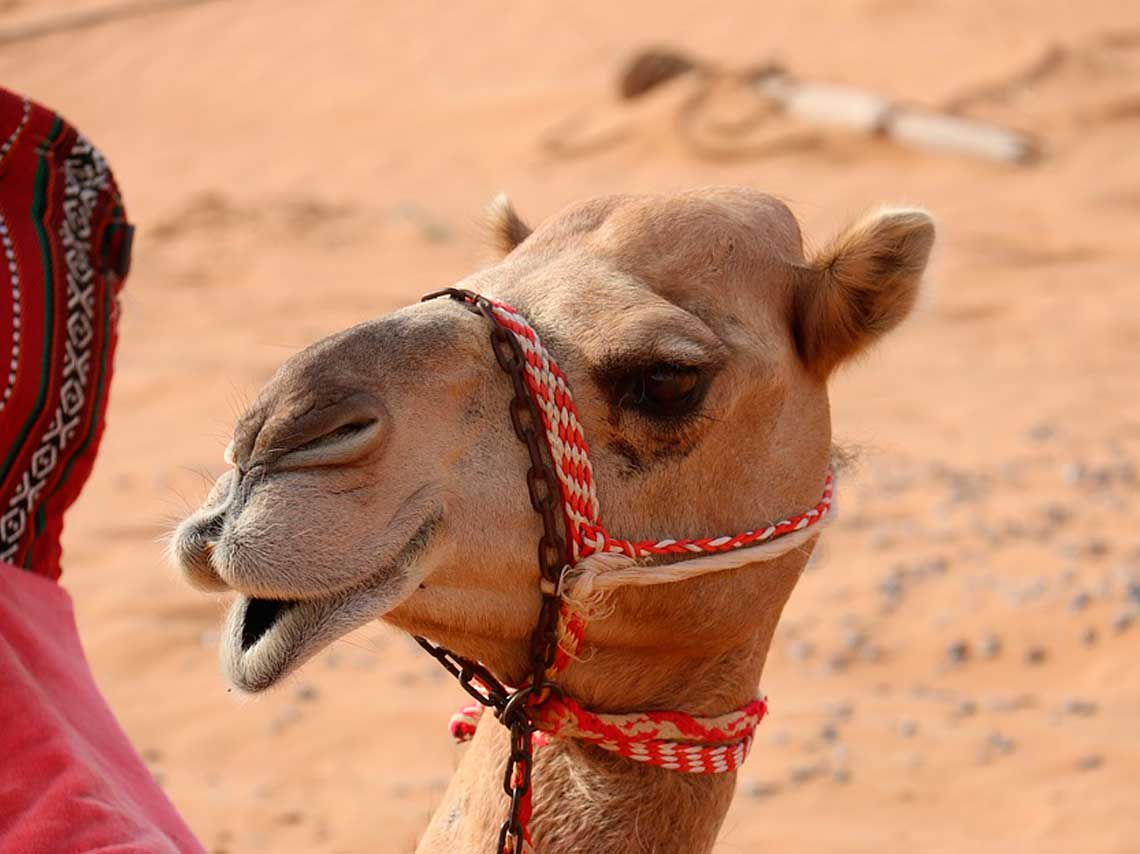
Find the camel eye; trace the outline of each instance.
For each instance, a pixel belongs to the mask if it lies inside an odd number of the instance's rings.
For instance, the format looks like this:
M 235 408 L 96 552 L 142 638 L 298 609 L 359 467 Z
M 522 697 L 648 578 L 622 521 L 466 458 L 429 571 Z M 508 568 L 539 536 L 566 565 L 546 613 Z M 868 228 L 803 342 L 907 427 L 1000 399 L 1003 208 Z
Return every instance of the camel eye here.
M 707 385 L 700 371 L 696 368 L 665 364 L 659 364 L 641 370 L 627 378 L 627 386 L 622 397 L 625 404 L 634 407 L 651 416 L 665 417 L 685 415 L 693 411 L 700 403 Z

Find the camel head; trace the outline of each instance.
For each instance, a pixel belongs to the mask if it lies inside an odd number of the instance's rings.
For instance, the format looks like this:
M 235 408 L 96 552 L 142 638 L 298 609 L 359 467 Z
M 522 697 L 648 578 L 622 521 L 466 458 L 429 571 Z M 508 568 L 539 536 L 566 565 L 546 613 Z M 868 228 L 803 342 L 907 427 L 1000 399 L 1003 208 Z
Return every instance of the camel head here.
M 914 209 L 882 209 L 859 220 L 819 254 L 805 254 L 797 221 L 782 202 L 746 189 L 709 189 L 662 196 L 609 196 L 570 207 L 531 231 L 503 199 L 492 207 L 493 230 L 504 257 L 458 284 L 510 304 L 530 320 L 569 378 L 590 447 L 602 518 L 614 535 L 640 539 L 737 532 L 795 513 L 818 502 L 832 444 L 826 384 L 834 369 L 898 324 L 913 307 L 934 234 L 930 216 Z M 511 385 L 494 361 L 487 322 L 449 299 L 410 306 L 324 339 L 287 360 L 239 420 L 226 456 L 232 466 L 174 534 L 173 553 L 188 581 L 204 590 L 237 592 L 223 635 L 223 663 L 231 681 L 244 691 L 264 690 L 339 636 L 377 617 L 485 662 L 509 681 L 523 678 L 539 597 L 535 549 L 542 528 L 526 494 L 528 456 L 509 425 Z M 804 552 L 754 573 L 750 569 L 619 595 L 585 640 L 602 648 L 703 647 L 713 655 L 726 637 L 746 637 L 761 620 L 775 621 L 807 558 Z

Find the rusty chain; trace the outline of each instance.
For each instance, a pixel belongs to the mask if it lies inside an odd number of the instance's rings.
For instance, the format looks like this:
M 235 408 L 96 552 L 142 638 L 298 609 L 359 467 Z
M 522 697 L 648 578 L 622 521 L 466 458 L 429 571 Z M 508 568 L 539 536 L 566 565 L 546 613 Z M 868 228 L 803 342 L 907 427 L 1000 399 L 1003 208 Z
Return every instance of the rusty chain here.
M 541 413 L 526 384 L 526 357 L 516 338 L 498 322 L 488 299 L 469 290 L 449 288 L 426 295 L 423 301 L 446 297 L 460 302 L 469 310 L 486 318 L 491 324 L 490 342 L 498 365 L 511 379 L 514 394 L 509 407 L 510 420 L 517 437 L 526 447 L 531 462 L 526 477 L 531 506 L 542 519 L 543 533 L 538 542 L 537 552 L 542 598 L 538 619 L 530 640 L 531 673 L 528 682 L 513 692 L 482 665 L 417 636 L 415 640 L 445 668 L 474 699 L 493 710 L 498 719 L 510 733 L 510 749 L 504 773 L 503 788 L 510 801 L 508 816 L 500 827 L 497 854 L 520 854 L 523 844 L 522 809 L 530 791 L 533 762 L 532 737 L 534 730 L 527 704 L 533 698 L 540 701 L 558 688 L 546 679 L 557 652 L 557 626 L 561 602 L 559 584 L 567 557 L 558 481 L 545 441 Z

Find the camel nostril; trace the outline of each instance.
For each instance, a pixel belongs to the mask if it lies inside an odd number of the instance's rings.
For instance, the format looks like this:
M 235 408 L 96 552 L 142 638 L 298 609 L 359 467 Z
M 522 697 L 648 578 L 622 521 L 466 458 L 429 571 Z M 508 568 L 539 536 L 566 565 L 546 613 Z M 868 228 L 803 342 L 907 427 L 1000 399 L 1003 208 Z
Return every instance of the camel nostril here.
M 295 448 L 293 452 L 307 451 L 334 444 L 354 437 L 358 437 L 378 422 L 378 418 L 355 420 L 337 427 Z
M 265 442 L 279 449 L 277 460 L 266 460 L 275 469 L 283 469 L 343 464 L 353 462 L 363 457 L 382 444 L 384 437 L 385 409 L 376 397 L 364 393 L 356 393 L 333 404 L 309 411 L 305 415 L 278 429 Z

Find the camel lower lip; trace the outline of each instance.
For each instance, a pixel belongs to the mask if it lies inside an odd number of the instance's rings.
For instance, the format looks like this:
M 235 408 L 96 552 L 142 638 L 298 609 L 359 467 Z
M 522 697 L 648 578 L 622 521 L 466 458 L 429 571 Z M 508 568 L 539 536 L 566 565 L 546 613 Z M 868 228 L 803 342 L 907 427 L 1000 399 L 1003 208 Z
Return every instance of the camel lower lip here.
M 320 599 L 288 600 L 272 600 L 240 595 L 231 607 L 222 634 L 221 652 L 223 667 L 230 681 L 242 691 L 259 692 L 270 687 L 336 639 L 379 616 L 392 604 L 388 584 L 378 582 L 372 586 Z
M 231 683 L 242 691 L 259 692 L 269 688 L 333 641 L 389 611 L 418 587 L 418 581 L 409 585 L 409 567 L 422 557 L 440 521 L 440 514 L 434 513 L 426 518 L 387 567 L 359 586 L 318 598 L 310 597 L 294 599 L 257 597 L 240 593 L 230 609 L 222 631 L 221 654 L 223 668 Z

